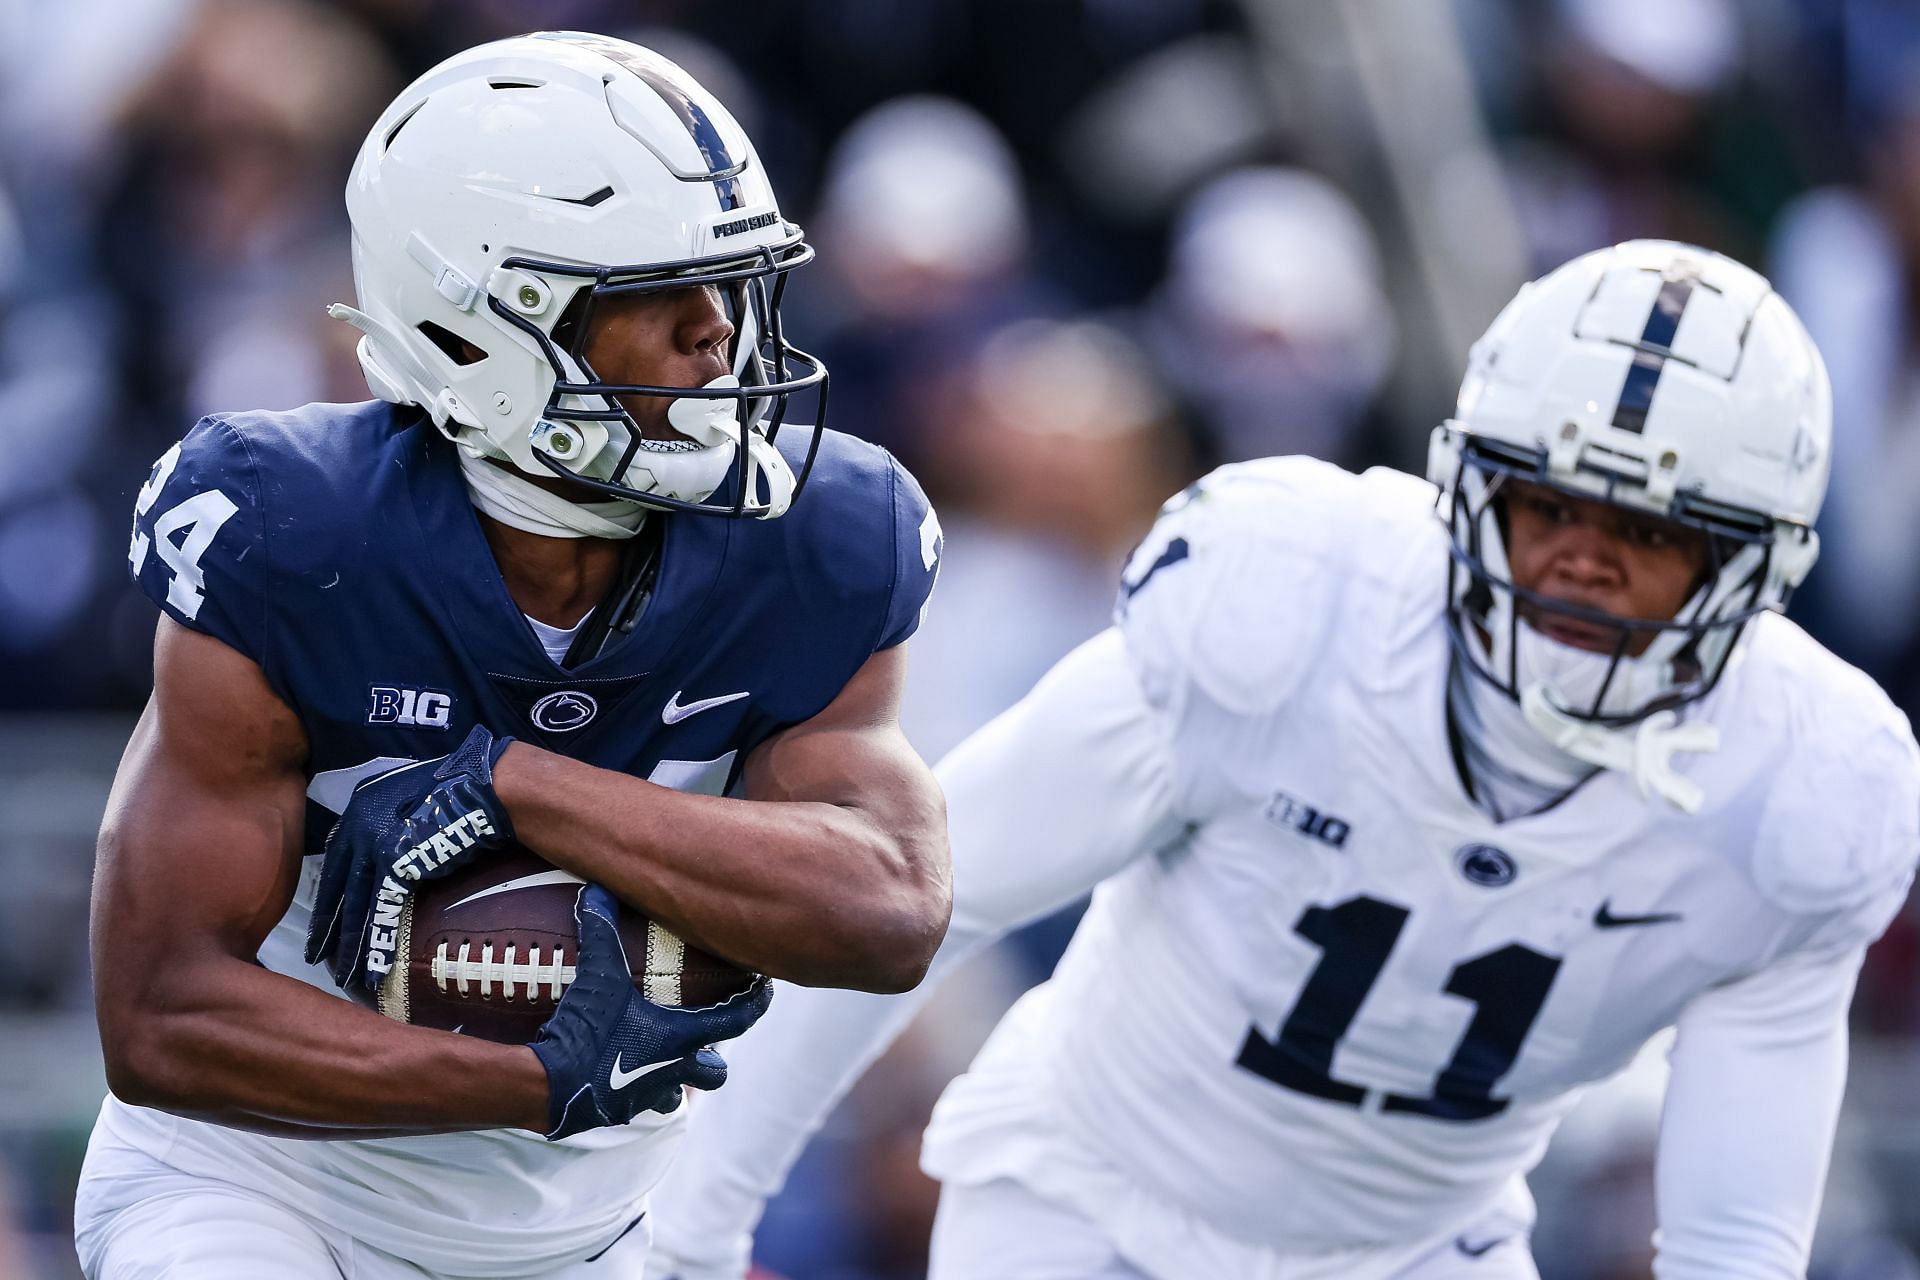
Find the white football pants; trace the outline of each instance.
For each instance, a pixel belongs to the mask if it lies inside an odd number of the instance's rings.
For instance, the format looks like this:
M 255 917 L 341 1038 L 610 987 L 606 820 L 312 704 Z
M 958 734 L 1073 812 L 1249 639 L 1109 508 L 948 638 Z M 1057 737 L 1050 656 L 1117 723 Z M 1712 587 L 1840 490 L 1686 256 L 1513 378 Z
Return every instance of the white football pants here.
M 1014 1180 L 1002 1179 L 979 1185 L 944 1184 L 934 1227 L 928 1280 L 1160 1280 L 1126 1261 L 1100 1227 L 1068 1208 L 1049 1201 Z M 1504 1210 L 1404 1262 L 1382 1262 L 1382 1270 L 1369 1269 L 1360 1257 L 1301 1259 L 1297 1271 L 1283 1255 L 1274 1255 L 1274 1280 L 1317 1280 L 1322 1276 L 1358 1275 L 1356 1266 L 1384 1280 L 1539 1280 L 1525 1233 Z
M 99 1143 L 98 1134 L 89 1151 L 75 1205 L 75 1250 L 88 1280 L 454 1280 L 363 1244 L 287 1204 L 248 1187 L 185 1174 L 129 1146 Z M 643 1217 L 600 1256 L 543 1274 L 543 1280 L 641 1280 L 651 1239 L 650 1223 Z

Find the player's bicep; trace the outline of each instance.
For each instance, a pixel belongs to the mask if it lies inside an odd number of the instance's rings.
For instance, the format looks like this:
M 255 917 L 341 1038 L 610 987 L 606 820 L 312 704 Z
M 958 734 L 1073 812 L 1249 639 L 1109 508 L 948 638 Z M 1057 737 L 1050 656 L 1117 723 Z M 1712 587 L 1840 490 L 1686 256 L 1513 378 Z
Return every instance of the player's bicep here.
M 105 1031 L 119 1008 L 135 1005 L 173 967 L 223 955 L 249 960 L 291 899 L 300 863 L 306 745 L 298 720 L 271 690 L 256 664 L 221 642 L 162 617 L 157 635 L 154 692 L 120 764 L 101 829 L 92 916 L 95 977 Z
M 800 838 L 790 871 L 805 869 L 800 894 L 817 905 L 794 923 L 803 931 L 819 934 L 829 915 L 846 928 L 837 954 L 856 958 L 823 968 L 815 982 L 877 991 L 902 992 L 920 981 L 946 930 L 951 908 L 951 877 L 943 801 L 932 774 L 898 728 L 897 709 L 905 668 L 905 654 L 897 647 L 871 655 L 826 709 L 768 741 L 750 755 L 744 773 L 746 799 L 788 803 L 776 820 Z
M 898 646 L 873 654 L 828 706 L 807 721 L 776 734 L 750 754 L 743 768 L 744 795 L 755 800 L 824 802 L 899 818 L 938 811 L 940 799 L 930 771 L 899 729 L 898 709 L 906 671 L 906 649 Z
M 1062 659 L 1022 701 L 961 743 L 938 764 L 934 773 L 946 793 L 955 870 L 955 931 L 992 931 L 1011 927 L 1067 904 L 1131 862 L 1166 846 L 1184 826 L 1176 811 L 1172 745 L 1163 715 L 1149 704 L 1119 633 L 1109 629 Z

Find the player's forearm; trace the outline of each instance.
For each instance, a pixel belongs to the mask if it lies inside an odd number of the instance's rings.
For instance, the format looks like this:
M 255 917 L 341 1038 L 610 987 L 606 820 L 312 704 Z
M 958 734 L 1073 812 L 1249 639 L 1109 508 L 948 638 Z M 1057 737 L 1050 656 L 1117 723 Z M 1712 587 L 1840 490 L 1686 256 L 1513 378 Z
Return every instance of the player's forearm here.
M 802 984 L 887 992 L 909 989 L 920 980 L 944 932 L 949 904 L 944 834 L 937 800 L 883 820 L 858 807 L 814 801 L 733 799 L 686 794 L 516 743 L 495 767 L 494 784 L 521 841 L 550 861 L 608 888 L 692 942 L 745 967 Z
M 307 985 L 228 956 L 180 967 L 163 982 L 143 984 L 149 994 L 137 1007 L 127 1000 L 101 1007 L 101 1023 L 109 1085 L 123 1101 L 249 1130 L 303 1138 L 359 1138 L 511 1127 L 544 1132 L 547 1114 L 547 1076 L 530 1048 L 501 1045 L 400 1024 Z

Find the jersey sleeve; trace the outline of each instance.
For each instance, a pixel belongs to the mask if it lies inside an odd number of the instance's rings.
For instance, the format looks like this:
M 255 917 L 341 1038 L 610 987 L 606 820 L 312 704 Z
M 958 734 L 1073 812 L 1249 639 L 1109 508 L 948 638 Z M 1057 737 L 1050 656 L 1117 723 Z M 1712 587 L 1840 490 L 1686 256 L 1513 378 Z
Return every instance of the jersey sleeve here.
M 136 499 L 128 562 L 131 574 L 141 591 L 179 624 L 213 636 L 267 669 L 267 590 L 268 568 L 258 479 L 245 444 L 231 426 L 218 418 L 205 418 L 157 460 Z
M 894 576 L 883 630 L 875 651 L 890 648 L 907 640 L 920 626 L 937 578 L 944 541 L 938 516 L 915 477 L 895 460 L 889 458 L 893 511 Z
M 1905 900 L 1920 852 L 1920 752 L 1902 716 L 1881 698 L 1880 704 L 1849 708 L 1843 733 L 1803 742 L 1779 773 L 1765 800 L 1757 833 L 1754 865 L 1757 887 L 1778 907 L 1801 920 L 1795 949 L 1818 954 L 1841 954 L 1865 947 L 1879 937 Z
M 1862 953 L 1859 949 L 1832 955 L 1797 954 L 1753 975 L 1707 991 L 1689 1004 L 1679 1021 L 1657 1152 L 1658 1223 L 1654 1272 L 1658 1280 L 1703 1280 L 1731 1276 L 1803 1276 L 1805 1272 L 1844 1088 L 1847 1057 L 1847 1013 Z

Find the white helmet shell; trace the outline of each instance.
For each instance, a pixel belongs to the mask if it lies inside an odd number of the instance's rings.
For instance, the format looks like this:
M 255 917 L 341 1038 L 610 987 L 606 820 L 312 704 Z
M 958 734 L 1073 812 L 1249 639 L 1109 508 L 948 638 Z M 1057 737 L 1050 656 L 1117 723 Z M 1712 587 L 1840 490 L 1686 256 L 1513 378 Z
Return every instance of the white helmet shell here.
M 783 414 L 787 394 L 824 381 L 824 370 L 780 338 L 777 309 L 782 274 L 812 257 L 797 228 L 783 219 L 751 142 L 724 107 L 675 64 L 637 44 L 561 31 L 479 45 L 440 64 L 405 89 L 377 120 L 357 155 L 347 189 L 359 307 L 334 311 L 364 331 L 359 357 L 376 396 L 421 407 L 470 454 L 500 458 L 531 476 L 562 474 L 597 483 L 604 494 L 676 509 L 722 510 L 701 504 L 735 458 L 743 484 L 734 514 L 778 515 L 756 502 L 752 473 L 791 496 L 793 479 L 768 474 L 785 466 L 773 447 L 751 447 L 771 404 Z M 704 388 L 660 389 L 645 393 L 733 403 L 732 427 L 664 450 L 648 441 L 580 357 L 577 343 L 553 342 L 555 328 L 583 292 L 699 284 L 726 283 L 735 326 L 734 375 Z M 674 460 L 688 453 L 697 482 L 675 487 Z
M 1524 287 L 1473 348 L 1454 418 L 1434 431 L 1428 463 L 1453 531 L 1456 643 L 1462 643 L 1464 617 L 1483 638 L 1474 668 L 1518 700 L 1526 683 L 1495 499 L 1502 476 L 1524 479 L 1694 525 L 1707 532 L 1714 558 L 1696 594 L 1673 620 L 1640 627 L 1657 635 L 1638 657 L 1627 657 L 1628 629 L 1610 664 L 1602 658 L 1579 688 L 1546 688 L 1554 704 L 1576 718 L 1618 726 L 1698 698 L 1716 681 L 1746 620 L 1762 610 L 1781 607 L 1818 557 L 1813 524 L 1825 495 L 1831 448 L 1831 392 L 1823 360 L 1796 314 L 1759 274 L 1721 255 L 1672 241 L 1635 241 L 1582 256 Z
M 1523 288 L 1472 349 L 1454 423 L 1475 436 L 1551 451 L 1574 484 L 1601 493 L 1609 474 L 1635 483 L 1615 494 L 1664 513 L 1676 491 L 1695 492 L 1732 507 L 1810 526 L 1825 495 L 1831 445 L 1831 393 L 1824 363 L 1797 315 L 1758 273 L 1720 254 L 1673 242 L 1640 240 L 1584 255 Z

